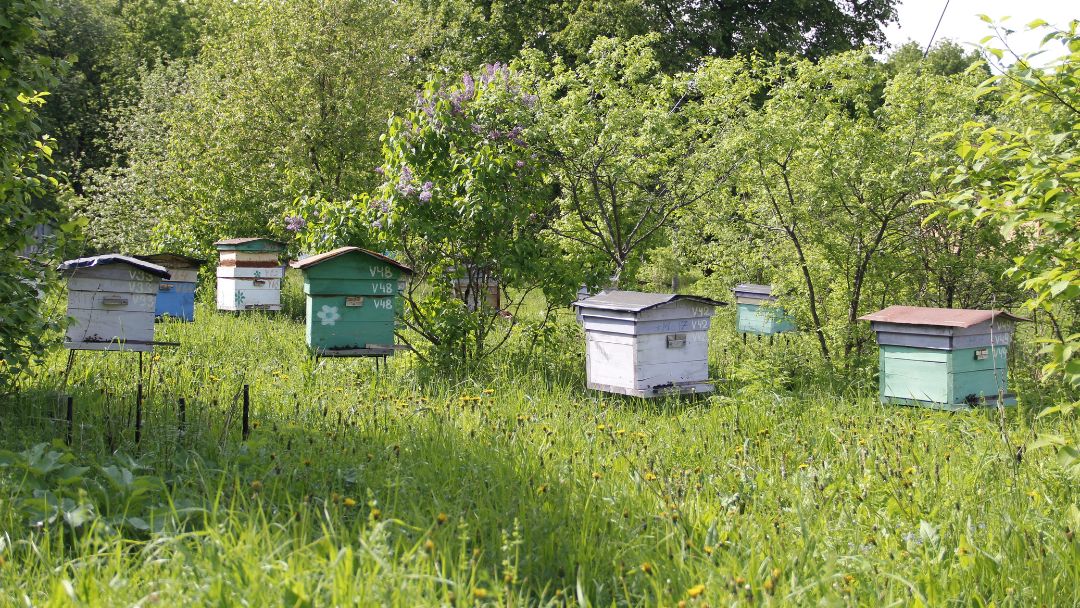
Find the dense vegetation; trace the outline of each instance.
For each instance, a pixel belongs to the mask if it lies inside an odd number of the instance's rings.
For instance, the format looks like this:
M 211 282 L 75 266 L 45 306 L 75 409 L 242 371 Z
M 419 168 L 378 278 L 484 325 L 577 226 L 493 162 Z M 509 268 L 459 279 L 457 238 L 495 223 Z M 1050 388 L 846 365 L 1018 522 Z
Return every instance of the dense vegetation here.
M 1032 23 L 1063 56 L 1042 67 L 1008 49 L 1008 31 L 995 26 L 978 54 L 946 41 L 927 50 L 911 43 L 884 57 L 872 47 L 895 12 L 890 0 L 739 3 L 609 2 L 325 1 L 19 0 L 0 7 L 0 541 L 0 604 L 547 604 L 1077 604 L 1080 368 L 1080 31 Z M 105 251 L 214 255 L 213 240 L 238 235 L 279 237 L 294 255 L 354 244 L 385 252 L 414 267 L 398 338 L 414 348 L 378 375 L 362 361 L 314 361 L 303 346 L 301 297 L 291 281 L 284 315 L 237 318 L 213 312 L 212 281 L 202 281 L 198 322 L 158 326 L 181 347 L 156 353 L 137 371 L 133 355 L 84 354 L 65 379 L 63 287 L 50 270 L 60 258 Z M 724 301 L 737 282 L 770 282 L 803 331 L 775 345 L 737 340 L 727 311 L 714 323 L 710 369 L 720 388 L 710 399 L 643 402 L 584 392 L 580 330 L 567 307 L 580 287 L 692 291 Z M 1015 309 L 1031 316 L 1010 353 L 1010 384 L 1021 396 L 1017 409 L 951 414 L 883 407 L 876 402 L 876 345 L 861 315 L 891 304 Z M 504 308 L 464 305 L 454 279 L 499 282 Z M 237 438 L 239 389 L 252 387 L 256 427 L 246 443 Z M 148 394 L 140 443 L 131 428 L 137 374 Z M 77 405 L 69 446 L 60 408 L 65 394 Z

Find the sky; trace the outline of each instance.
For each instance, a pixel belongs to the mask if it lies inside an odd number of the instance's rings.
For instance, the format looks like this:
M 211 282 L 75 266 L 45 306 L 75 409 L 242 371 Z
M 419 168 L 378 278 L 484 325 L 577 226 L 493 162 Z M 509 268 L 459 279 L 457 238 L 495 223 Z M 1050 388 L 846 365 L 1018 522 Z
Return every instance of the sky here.
M 1009 37 L 1010 47 L 1022 54 L 1037 50 L 1042 35 L 1025 32 L 1027 23 L 1040 18 L 1053 25 L 1065 28 L 1071 19 L 1080 19 L 1080 0 L 948 0 L 948 5 L 935 41 L 948 38 L 968 47 L 976 44 L 984 37 L 992 33 L 988 25 L 979 18 L 978 14 L 985 14 L 997 21 L 1006 16 L 1011 17 L 1003 23 L 1017 32 Z M 914 39 L 924 47 L 930 39 L 946 0 L 900 0 L 898 7 L 899 22 L 886 27 L 886 35 L 890 45 L 897 46 Z

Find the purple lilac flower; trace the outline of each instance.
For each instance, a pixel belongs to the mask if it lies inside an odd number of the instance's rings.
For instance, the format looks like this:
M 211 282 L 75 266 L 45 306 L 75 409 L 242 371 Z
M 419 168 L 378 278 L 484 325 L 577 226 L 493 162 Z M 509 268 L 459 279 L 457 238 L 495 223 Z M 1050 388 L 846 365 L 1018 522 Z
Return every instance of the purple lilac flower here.
M 383 166 L 378 166 L 374 168 L 374 172 L 379 175 L 381 176 L 385 174 L 385 170 Z
M 527 108 L 531 109 L 535 106 L 538 101 L 539 97 L 533 94 L 526 94 L 522 96 L 522 102 Z
M 433 192 L 433 182 L 427 181 L 422 184 L 420 191 L 419 198 L 420 202 L 428 202 L 431 200 Z
M 290 216 L 285 219 L 285 229 L 294 232 L 298 232 L 304 228 L 307 223 L 305 219 L 299 216 Z
M 478 135 L 484 133 L 485 129 L 483 125 L 476 123 L 470 124 L 470 128 L 473 133 Z
M 520 160 L 516 161 L 515 166 L 519 169 L 524 168 L 526 164 L 524 160 Z
M 371 224 L 373 228 L 377 229 L 381 229 L 382 227 L 382 222 L 378 220 L 374 220 Z
M 463 77 L 464 90 L 463 95 L 466 100 L 472 100 L 475 96 L 476 93 L 475 82 L 471 73 L 465 73 Z

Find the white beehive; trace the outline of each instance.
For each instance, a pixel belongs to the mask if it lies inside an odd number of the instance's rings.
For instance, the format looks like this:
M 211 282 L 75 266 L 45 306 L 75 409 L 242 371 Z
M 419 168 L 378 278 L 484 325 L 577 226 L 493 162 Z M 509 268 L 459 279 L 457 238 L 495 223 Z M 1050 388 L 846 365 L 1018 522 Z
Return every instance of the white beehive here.
M 219 241 L 214 244 L 219 252 L 219 264 L 217 270 L 217 309 L 227 311 L 260 310 L 281 311 L 280 296 L 284 270 L 278 258 L 285 245 L 276 241 L 260 238 L 237 238 Z
M 164 267 L 115 253 L 65 261 L 57 268 L 68 277 L 68 303 L 67 314 L 70 318 L 65 341 L 65 348 L 81 350 L 108 350 L 149 351 L 153 348 L 155 307 L 161 279 L 171 277 Z
M 591 389 L 643 397 L 652 397 L 664 394 L 697 393 L 711 392 L 714 387 L 709 381 L 708 362 L 708 332 L 715 307 L 725 303 L 698 296 L 620 291 L 607 291 L 573 303 L 586 332 L 587 385 Z

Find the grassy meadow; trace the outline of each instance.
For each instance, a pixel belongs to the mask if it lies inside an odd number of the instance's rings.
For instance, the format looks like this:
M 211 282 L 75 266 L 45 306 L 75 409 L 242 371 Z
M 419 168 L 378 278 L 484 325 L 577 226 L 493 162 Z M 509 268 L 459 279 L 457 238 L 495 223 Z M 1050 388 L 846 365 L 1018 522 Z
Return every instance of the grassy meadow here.
M 568 313 L 559 322 L 554 342 L 529 356 L 524 340 L 511 343 L 489 370 L 458 380 L 426 375 L 409 355 L 396 356 L 378 376 L 372 360 L 322 360 L 316 365 L 304 346 L 303 324 L 292 315 L 224 315 L 201 303 L 195 324 L 162 323 L 157 338 L 182 343 L 144 358 L 145 400 L 141 443 L 135 444 L 133 424 L 138 355 L 80 352 L 65 392 L 73 397 L 75 423 L 69 448 L 59 395 L 67 353 L 58 347 L 0 408 L 0 605 L 9 606 L 371 606 L 621 606 L 848 605 L 1080 606 L 1080 539 L 1074 538 L 1080 489 L 1060 470 L 1051 451 L 1024 452 L 1037 432 L 1076 433 L 1074 421 L 1035 417 L 1042 406 L 1023 359 L 1016 364 L 1023 405 L 1004 411 L 944 412 L 879 405 L 872 374 L 850 385 L 807 372 L 814 347 L 809 337 L 772 345 L 736 338 L 728 310 L 715 319 L 712 366 L 720 390 L 709 398 L 644 401 L 585 391 L 581 332 Z M 250 385 L 253 431 L 241 442 L 241 386 Z M 184 426 L 179 425 L 178 398 L 186 399 Z

